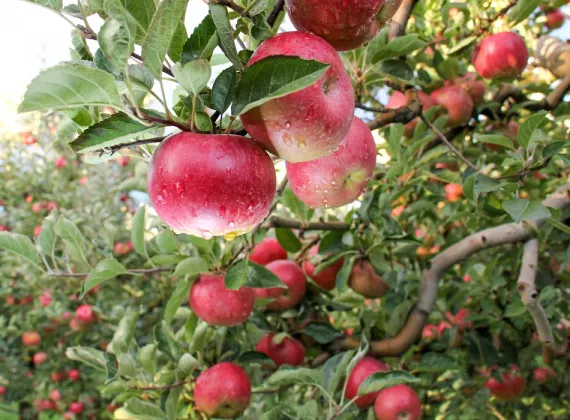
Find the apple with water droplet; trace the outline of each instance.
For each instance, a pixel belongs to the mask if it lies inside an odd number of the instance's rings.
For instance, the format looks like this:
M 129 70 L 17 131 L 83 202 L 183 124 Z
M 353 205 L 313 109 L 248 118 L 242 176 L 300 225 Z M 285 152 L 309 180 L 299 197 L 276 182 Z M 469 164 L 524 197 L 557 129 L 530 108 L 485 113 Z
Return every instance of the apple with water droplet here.
M 266 265 L 266 268 L 276 275 L 288 288 L 258 288 L 254 289 L 257 298 L 272 298 L 275 300 L 267 305 L 267 309 L 284 310 L 293 307 L 302 300 L 306 293 L 306 278 L 304 273 L 297 263 L 289 260 L 276 260 Z
M 292 366 L 298 366 L 303 362 L 305 355 L 305 348 L 300 341 L 290 337 L 285 337 L 277 343 L 275 341 L 275 334 L 269 333 L 261 338 L 256 347 L 256 351 L 266 354 L 269 357 L 274 361 L 277 367 L 286 364 Z
M 27 347 L 39 345 L 41 341 L 41 337 L 39 333 L 35 331 L 30 331 L 28 332 L 24 332 L 22 335 L 22 342 L 23 346 Z

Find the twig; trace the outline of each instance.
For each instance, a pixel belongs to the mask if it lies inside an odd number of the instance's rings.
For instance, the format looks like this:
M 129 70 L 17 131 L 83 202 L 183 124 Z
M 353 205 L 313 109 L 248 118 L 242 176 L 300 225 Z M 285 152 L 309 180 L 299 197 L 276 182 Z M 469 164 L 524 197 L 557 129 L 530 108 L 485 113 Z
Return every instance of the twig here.
M 349 229 L 350 225 L 346 223 L 340 222 L 304 222 L 296 220 L 283 218 L 275 216 L 271 216 L 266 226 L 267 228 L 274 227 L 281 227 L 293 229 L 297 229 L 305 231 L 314 230 L 337 231 L 344 231 Z
M 160 137 L 155 137 L 147 139 L 137 140 L 133 142 L 123 143 L 116 145 L 101 150 L 108 151 L 114 153 L 123 148 L 130 148 L 142 145 L 157 143 L 162 142 L 168 136 L 158 136 Z
M 504 175 L 497 178 L 499 180 L 507 179 L 512 178 L 523 178 L 529 174 L 547 167 L 551 160 L 551 158 L 549 158 L 544 160 L 541 164 L 537 166 L 532 168 L 528 168 L 515 173 L 511 174 Z
M 380 107 L 371 107 L 360 103 L 356 103 L 355 106 L 355 108 L 361 109 L 366 111 L 378 113 L 384 113 L 388 112 L 388 109 L 382 106 Z
M 161 386 L 133 387 L 128 387 L 128 389 L 136 390 L 141 391 L 148 391 L 163 390 L 167 390 L 185 385 L 191 383 L 196 380 L 194 379 L 196 378 L 191 378 L 191 379 L 183 381 L 170 385 L 165 386 Z
M 211 3 L 222 5 L 227 7 L 235 11 L 241 15 L 241 16 L 248 17 L 248 14 L 244 14 L 245 9 L 237 4 L 232 0 L 211 0 Z
M 180 130 L 189 132 L 193 131 L 190 126 L 176 121 L 172 119 L 162 118 L 153 116 L 145 113 L 141 111 L 141 115 L 144 120 L 168 126 L 173 126 L 179 128 Z
M 317 236 L 303 246 L 299 252 L 299 254 L 295 257 L 295 261 L 299 262 L 299 260 L 300 262 L 308 250 L 312 248 L 312 246 L 319 242 L 321 237 Z
M 489 403 L 488 402 L 487 406 L 493 414 L 496 417 L 500 420 L 507 420 L 496 408 Z
M 279 15 L 283 9 L 284 8 L 285 0 L 278 0 L 275 5 L 273 9 L 270 13 L 267 19 L 267 22 L 270 27 L 273 27 Z
M 128 269 L 127 272 L 129 274 L 150 274 L 154 273 L 172 271 L 172 268 L 158 267 L 160 268 L 144 269 Z M 87 277 L 90 273 L 75 273 L 53 272 L 49 272 L 48 275 L 54 277 L 63 277 L 76 278 Z
M 399 108 L 387 110 L 367 124 L 371 131 L 383 127 L 392 123 L 404 123 L 404 125 L 420 115 L 422 111 L 422 105 L 418 97 L 418 90 L 411 88 L 404 91 L 408 101 L 407 105 Z

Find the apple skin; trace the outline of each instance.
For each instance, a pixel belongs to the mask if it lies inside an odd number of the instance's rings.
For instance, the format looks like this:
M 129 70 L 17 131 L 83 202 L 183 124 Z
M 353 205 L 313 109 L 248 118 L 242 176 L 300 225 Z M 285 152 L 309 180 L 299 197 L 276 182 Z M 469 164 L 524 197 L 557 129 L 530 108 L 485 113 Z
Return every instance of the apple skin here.
M 474 48 L 472 56 L 472 62 L 479 75 L 487 79 L 511 78 L 519 76 L 526 66 L 529 56 L 528 50 L 523 39 L 517 34 L 513 32 L 500 32 L 486 37 Z
M 0 396 L 2 396 L 6 394 L 7 390 L 7 388 L 3 386 L 0 386 Z
M 545 24 L 548 29 L 555 29 L 559 28 L 564 25 L 564 22 L 567 16 L 558 9 L 554 9 L 546 13 L 546 22 Z
M 314 34 L 324 39 L 333 46 L 336 50 L 343 51 L 351 50 L 359 47 L 366 42 L 371 40 L 395 13 L 400 6 L 401 0 L 286 0 L 287 11 L 292 22 L 296 29 Z
M 477 79 L 477 74 L 473 72 L 468 72 L 462 76 L 455 79 L 454 83 L 463 88 L 470 96 L 475 107 L 480 104 L 484 101 L 484 95 L 487 89 L 485 83 L 481 80 Z
M 129 242 L 119 242 L 115 243 L 114 247 L 114 251 L 115 255 L 119 256 L 123 256 L 128 254 L 133 251 L 134 247 L 131 241 L 127 241 Z
M 406 106 L 408 101 L 405 95 L 401 92 L 395 90 L 390 97 L 386 106 L 386 108 L 391 109 L 395 109 Z M 418 93 L 418 97 L 423 107 L 424 111 L 429 109 L 437 105 L 434 99 L 429 95 L 421 91 Z M 418 121 L 418 118 L 415 119 L 406 124 L 404 130 L 404 135 L 410 139 L 413 135 L 414 131 Z
M 48 361 L 49 357 L 47 353 L 43 352 L 38 352 L 33 355 L 33 362 L 35 365 L 39 365 L 44 363 Z
M 266 265 L 273 261 L 278 260 L 282 260 L 287 259 L 287 252 L 280 244 L 277 239 L 266 237 L 260 243 L 256 245 L 252 251 L 249 256 L 249 260 L 257 264 L 262 265 Z
M 78 381 L 80 378 L 81 377 L 80 372 L 78 369 L 71 369 L 71 370 L 67 372 L 67 374 L 68 378 L 72 381 Z
M 26 347 L 35 346 L 41 343 L 41 337 L 39 333 L 35 331 L 30 331 L 28 332 L 24 332 L 22 335 L 22 344 Z
M 312 85 L 283 97 L 271 100 L 241 115 L 240 119 L 244 127 L 254 140 L 262 144 L 271 152 L 290 162 L 304 162 L 319 158 L 331 152 L 341 143 L 351 124 L 355 104 L 353 88 L 349 77 L 338 54 L 330 44 L 315 35 L 301 32 L 284 32 L 262 42 L 248 62 L 248 67 L 267 57 L 279 55 L 293 56 L 328 64 L 331 66 L 322 77 Z
M 418 420 L 421 416 L 421 402 L 415 391 L 407 385 L 401 384 L 381 390 L 378 394 L 374 406 L 374 410 L 377 420 Z
M 525 380 L 517 374 L 519 368 L 513 365 L 510 370 L 512 372 L 503 372 L 501 376 L 502 380 L 501 382 L 494 378 L 490 378 L 485 382 L 484 386 L 489 389 L 491 395 L 501 401 L 518 401 L 524 392 L 525 386 Z
M 239 325 L 245 322 L 253 310 L 255 297 L 253 289 L 242 287 L 237 290 L 231 290 L 226 288 L 224 284 L 224 278 L 218 275 L 206 274 L 199 277 L 193 285 L 191 289 L 189 299 L 191 308 L 199 318 L 211 325 L 222 326 L 232 326 Z
M 447 184 L 444 188 L 447 201 L 451 202 L 455 202 L 460 200 L 463 195 L 463 190 L 462 185 L 461 185 L 454 183 L 449 183 L 451 184 Z
M 449 119 L 447 124 L 451 127 L 456 127 L 465 124 L 469 119 L 473 111 L 473 102 L 470 95 L 462 88 L 456 85 L 448 85 L 434 91 L 431 95 L 437 104 L 442 106 L 447 110 Z
M 196 382 L 194 393 L 195 404 L 197 409 L 210 417 L 221 418 L 234 418 L 241 414 L 249 405 L 251 398 L 251 385 L 249 377 L 243 369 L 234 363 L 228 362 L 223 362 L 213 366 L 201 373 Z
M 84 404 L 81 402 L 79 402 L 75 401 L 77 402 L 72 402 L 69 407 L 69 411 L 74 414 L 81 414 L 84 410 Z
M 148 189 L 150 198 L 158 214 L 165 223 L 176 231 L 208 239 L 214 236 L 226 235 L 232 239 L 237 235 L 249 231 L 266 217 L 276 192 L 276 178 L 272 160 L 262 148 L 252 140 L 241 136 L 229 135 L 209 135 L 184 132 L 171 136 L 161 143 L 154 153 L 148 171 Z
M 67 162 L 65 158 L 61 156 L 57 158 L 55 162 L 55 167 L 59 169 L 64 168 L 66 165 L 67 167 Z
M 312 208 L 325 207 L 330 207 L 334 208 L 343 206 L 352 202 L 362 193 L 375 168 L 377 151 L 375 142 L 369 128 L 359 119 L 354 117 L 351 126 L 342 143 L 330 156 L 326 156 L 307 162 L 293 163 L 287 162 L 286 165 L 288 177 L 291 189 L 299 199 Z
M 311 263 L 309 259 L 304 262 L 303 267 L 306 274 L 319 286 L 326 290 L 332 290 L 336 284 L 336 277 L 343 265 L 344 259 L 340 258 L 331 265 L 322 270 L 317 274 L 315 274 L 316 266 Z M 318 245 L 314 245 L 309 252 L 309 256 L 313 256 L 318 254 Z
M 389 370 L 389 365 L 383 362 L 370 357 L 365 357 L 355 365 L 347 380 L 345 395 L 347 400 L 351 400 L 358 395 L 358 388 L 366 378 L 375 373 L 380 372 L 385 372 Z M 355 404 L 361 409 L 371 406 L 379 392 L 375 392 L 364 395 L 355 400 Z
M 354 263 L 348 282 L 349 286 L 357 293 L 367 298 L 372 299 L 383 297 L 387 294 L 390 288 L 388 284 L 378 275 L 370 262 L 366 260 L 360 260 Z
M 60 391 L 56 389 L 55 389 L 50 392 L 50 399 L 53 401 L 57 401 L 61 400 L 62 396 Z
M 552 381 L 554 381 L 557 377 L 557 376 L 556 372 L 552 369 L 548 367 L 538 367 L 540 368 L 536 368 L 533 372 L 534 380 L 542 384 Z
M 305 348 L 300 341 L 286 336 L 279 344 L 275 344 L 273 340 L 275 335 L 276 334 L 270 333 L 261 338 L 256 347 L 256 351 L 266 354 L 269 357 L 274 361 L 277 367 L 286 364 L 292 366 L 298 366 L 303 362 L 305 355 Z
M 81 305 L 76 309 L 75 314 L 75 318 L 82 323 L 86 324 L 91 323 L 95 321 L 95 317 L 91 305 L 86 304 L 82 305 Z
M 273 310 L 284 310 L 292 307 L 296 305 L 302 300 L 306 293 L 306 278 L 304 273 L 297 263 L 289 260 L 275 260 L 265 266 L 280 279 L 287 287 L 287 289 L 281 288 L 259 288 L 253 289 L 257 298 L 276 298 L 273 302 L 269 303 L 266 307 Z
M 1 224 L 0 225 L 0 232 L 10 232 L 11 230 L 8 226 Z

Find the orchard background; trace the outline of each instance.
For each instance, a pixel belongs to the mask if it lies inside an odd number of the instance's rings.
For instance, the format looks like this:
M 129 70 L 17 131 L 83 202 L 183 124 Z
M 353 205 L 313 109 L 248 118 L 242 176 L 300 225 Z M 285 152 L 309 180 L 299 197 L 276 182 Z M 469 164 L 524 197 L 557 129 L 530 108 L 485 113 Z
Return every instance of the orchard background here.
M 6 110 L 2 118 L 0 204 L 0 418 L 40 418 L 201 419 L 223 386 L 234 383 L 236 396 L 222 404 L 229 416 L 253 419 L 359 419 L 394 418 L 354 402 L 357 394 L 382 391 L 375 405 L 399 401 L 393 390 L 412 389 L 421 404 L 422 418 L 561 419 L 570 417 L 568 366 L 570 247 L 568 167 L 570 52 L 563 24 L 568 7 L 561 1 L 403 1 L 392 20 L 363 47 L 339 53 L 354 91 L 355 115 L 370 127 L 377 150 L 375 170 L 361 181 L 363 190 L 356 201 L 340 207 L 311 209 L 293 193 L 283 158 L 271 157 L 276 170 L 275 197 L 272 193 L 258 226 L 238 237 L 233 227 L 223 236 L 195 236 L 171 230 L 158 215 L 146 189 L 150 156 L 167 135 L 183 131 L 248 135 L 237 116 L 248 106 L 268 104 L 279 94 L 289 96 L 318 83 L 325 70 L 323 63 L 282 56 L 261 64 L 259 77 L 249 77 L 247 62 L 260 43 L 280 32 L 295 30 L 285 13 L 283 1 L 111 0 L 38 0 L 25 2 L 32 25 L 19 25 L 33 45 L 42 44 L 42 33 L 68 33 L 66 62 L 56 66 L 62 45 L 47 44 L 46 63 L 33 62 L 15 37 L 3 36 L 6 92 L 11 80 L 30 82 L 16 118 Z M 218 326 L 187 296 L 207 271 L 225 277 L 225 286 L 251 295 L 251 288 L 283 286 L 280 279 L 263 267 L 272 254 L 256 246 L 265 240 L 278 257 L 298 266 L 294 303 L 271 303 L 276 291 L 258 291 L 254 308 L 239 325 Z M 480 79 L 471 57 L 475 46 L 490 35 L 512 30 L 520 35 L 531 57 L 521 74 Z M 199 375 L 224 361 L 238 365 L 239 380 L 215 374 L 213 396 L 199 397 Z M 18 22 L 7 3 L 2 18 L 8 28 Z M 507 55 L 489 62 L 489 67 L 512 63 Z M 356 365 L 365 375 L 348 381 Z

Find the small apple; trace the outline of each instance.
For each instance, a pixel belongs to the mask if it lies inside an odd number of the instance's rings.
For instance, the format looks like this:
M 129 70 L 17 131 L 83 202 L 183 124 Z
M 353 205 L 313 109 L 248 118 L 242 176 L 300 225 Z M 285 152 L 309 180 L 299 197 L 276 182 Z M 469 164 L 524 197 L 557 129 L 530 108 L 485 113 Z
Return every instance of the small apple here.
M 287 172 L 291 189 L 298 198 L 306 204 L 313 208 L 324 207 L 339 207 L 353 202 L 362 192 L 373 173 L 376 163 L 376 146 L 369 128 L 359 119 L 354 117 L 351 126 L 342 143 L 331 155 L 322 157 L 308 162 L 286 163 Z
M 38 297 L 38 299 L 42 305 L 46 307 L 50 306 L 53 300 L 51 293 L 52 292 L 48 289 L 46 289 L 41 296 Z
M 338 54 L 331 45 L 324 40 L 310 33 L 294 32 L 284 32 L 276 35 L 261 43 L 249 61 L 248 67 L 268 57 L 275 56 L 291 56 L 316 61 L 331 65 L 325 74 L 314 84 L 296 92 L 266 102 L 240 116 L 243 126 L 253 139 L 262 144 L 272 153 L 277 155 L 289 162 L 304 162 L 320 158 L 331 152 L 340 145 L 351 124 L 354 108 L 354 93 L 350 79 Z
M 285 337 L 278 343 L 275 342 L 275 334 L 270 333 L 261 338 L 256 347 L 256 351 L 266 354 L 269 357 L 274 361 L 277 367 L 286 364 L 292 366 L 298 366 L 303 362 L 305 355 L 305 348 L 300 341 L 290 337 Z
M 68 379 L 72 381 L 79 381 L 81 376 L 80 373 L 79 369 L 78 369 L 75 368 L 68 371 L 67 374 Z
M 566 19 L 566 15 L 559 10 L 561 9 L 555 9 L 546 13 L 546 22 L 545 24 L 547 28 L 551 30 L 559 28 L 564 25 L 565 19 Z
M 59 169 L 64 168 L 66 165 L 67 167 L 67 162 L 65 158 L 62 156 L 61 156 L 57 158 L 55 162 L 55 167 Z
M 45 207 L 45 204 L 42 202 L 35 202 L 37 203 L 33 203 L 31 207 L 32 212 L 36 214 L 40 213 Z
M 50 380 L 51 378 L 52 382 L 58 382 L 63 381 L 66 377 L 67 376 L 65 372 L 52 372 L 50 375 Z
M 254 247 L 252 252 L 249 255 L 249 260 L 260 265 L 266 265 L 273 261 L 278 260 L 283 260 L 287 259 L 287 252 L 280 244 L 278 240 L 270 237 L 266 237 L 258 244 Z
M 91 323 L 95 321 L 95 316 L 93 312 L 92 306 L 88 304 L 83 304 L 85 305 L 81 305 L 76 309 L 75 314 L 75 318 L 79 320 L 81 322 L 87 324 Z
M 451 184 L 447 184 L 444 188 L 446 196 L 447 201 L 451 202 L 455 202 L 460 200 L 463 195 L 463 186 L 455 183 L 449 183 Z
M 120 156 L 116 158 L 116 162 L 121 166 L 124 167 L 128 166 L 130 160 L 129 157 L 125 156 Z
M 454 83 L 464 89 L 470 96 L 475 107 L 480 104 L 484 101 L 484 96 L 487 89 L 485 83 L 481 80 L 477 80 L 477 74 L 473 72 L 469 72 L 454 80 Z
M 331 290 L 336 286 L 336 277 L 344 262 L 343 258 L 338 259 L 331 265 L 319 271 L 319 273 L 315 273 L 316 267 L 309 258 L 304 263 L 303 268 L 306 274 L 318 285 L 324 289 Z M 309 257 L 314 256 L 318 254 L 318 245 L 314 245 L 309 252 Z
M 4 232 L 10 232 L 11 230 L 8 226 L 1 224 L 0 225 L 0 232 L 6 231 Z
M 24 332 L 22 335 L 22 344 L 26 347 L 35 346 L 39 344 L 40 344 L 41 340 L 40 334 L 38 332 L 34 331 L 30 331 L 28 332 Z
M 42 225 L 37 225 L 34 229 L 33 233 L 34 237 L 38 237 L 40 234 L 42 230 Z
M 435 102 L 447 110 L 448 116 L 448 125 L 451 127 L 455 127 L 463 125 L 468 122 L 473 111 L 473 102 L 470 95 L 461 87 L 456 85 L 448 85 L 434 91 L 431 95 Z
M 238 416 L 246 409 L 250 402 L 251 398 L 251 385 L 249 377 L 243 369 L 234 363 L 228 362 L 223 362 L 217 364 L 202 372 L 197 379 L 194 391 L 194 398 L 197 409 L 208 416 L 218 418 L 234 418 Z
M 412 388 L 407 385 L 401 384 L 381 390 L 378 394 L 374 406 L 374 410 L 377 420 L 418 420 L 421 416 L 421 402 L 418 396 Z
M 23 132 L 25 133 L 21 133 L 21 135 L 23 139 L 23 143 L 26 145 L 32 145 L 38 142 L 35 136 L 30 132 Z
M 437 325 L 432 324 L 428 324 L 424 326 L 422 333 L 422 337 L 429 340 L 436 338 L 436 336 L 439 336 L 438 329 Z
M 75 401 L 77 402 L 72 402 L 69 407 L 69 411 L 74 414 L 81 414 L 84 410 L 84 404 L 81 402 Z
M 80 178 L 79 178 L 78 182 L 80 186 L 86 186 L 88 182 L 88 176 L 84 176 Z
M 6 394 L 7 390 L 8 389 L 4 386 L 0 386 L 0 396 L 2 396 Z
M 34 300 L 32 295 L 28 295 L 23 297 L 20 299 L 20 305 L 25 305 L 33 302 L 33 300 Z
M 347 380 L 346 387 L 345 396 L 347 400 L 351 400 L 357 396 L 359 388 L 366 378 L 375 373 L 389 371 L 390 367 L 385 363 L 370 357 L 365 357 L 358 362 L 350 373 Z M 379 392 L 374 392 L 361 396 L 355 400 L 355 404 L 361 409 L 371 406 Z
M 123 256 L 128 254 L 133 251 L 134 247 L 131 241 L 125 242 L 120 242 L 120 241 L 114 244 L 114 251 L 115 255 L 119 256 Z
M 38 352 L 33 355 L 33 363 L 36 365 L 40 365 L 48 361 L 49 357 L 47 353 L 43 352 Z
M 463 331 L 467 328 L 472 328 L 472 321 L 466 321 L 466 318 L 469 317 L 469 312 L 466 308 L 462 308 L 454 315 L 449 312 L 446 312 L 446 316 L 448 320 L 449 320 L 451 324 L 456 326 L 459 332 Z
M 53 210 L 54 209 L 59 208 L 59 204 L 57 202 L 53 201 L 49 201 L 45 206 L 48 212 Z
M 408 101 L 404 93 L 395 90 L 390 97 L 388 102 L 385 108 L 391 109 L 395 109 L 406 106 Z M 423 112 L 437 105 L 434 99 L 429 95 L 425 93 L 420 91 L 418 94 L 418 96 L 423 108 Z M 416 126 L 418 121 L 418 117 L 414 119 L 405 125 L 404 134 L 408 138 L 412 137 Z
M 50 392 L 50 396 L 51 400 L 56 401 L 57 401 L 61 400 L 62 396 L 60 391 L 56 389 L 55 389 Z
M 557 376 L 556 372 L 552 369 L 548 367 L 538 367 L 540 368 L 536 368 L 533 372 L 534 380 L 542 384 L 555 380 L 556 380 Z
M 271 158 L 252 140 L 241 136 L 229 135 L 208 135 L 184 132 L 172 136 L 163 141 L 153 154 L 148 173 L 148 189 L 151 200 L 158 214 L 165 223 L 176 231 L 209 239 L 213 236 L 224 236 L 231 239 L 250 230 L 266 217 L 276 192 L 276 180 L 275 171 Z
M 242 287 L 237 290 L 231 290 L 226 288 L 223 276 L 211 274 L 200 275 L 193 285 L 190 292 L 189 300 L 191 309 L 195 312 L 198 317 L 209 324 L 219 326 L 232 326 L 239 325 L 245 322 L 253 310 L 255 295 L 253 289 Z
M 357 293 L 367 298 L 373 299 L 382 297 L 386 295 L 390 288 L 383 278 L 377 274 L 375 269 L 368 260 L 361 259 L 356 261 L 352 269 L 348 282 L 349 286 Z
M 400 205 L 392 209 L 391 214 L 392 217 L 398 217 L 402 215 L 406 208 L 406 206 L 404 205 Z
M 524 392 L 525 386 L 525 382 L 524 378 L 518 375 L 519 368 L 513 364 L 510 368 L 510 372 L 507 371 L 502 373 L 500 381 L 494 378 L 491 378 L 486 381 L 484 386 L 489 389 L 492 396 L 502 401 L 518 401 Z
M 284 310 L 292 307 L 296 305 L 302 300 L 306 293 L 306 278 L 304 273 L 297 263 L 289 260 L 275 260 L 265 266 L 278 277 L 288 288 L 259 288 L 253 289 L 257 298 L 275 298 L 272 302 L 267 305 L 267 309 L 280 310 Z
M 528 50 L 523 39 L 517 34 L 513 32 L 500 32 L 486 37 L 474 48 L 472 56 L 472 61 L 475 68 L 482 77 L 487 79 L 510 78 L 516 77 L 520 75 L 526 66 L 529 56 Z

